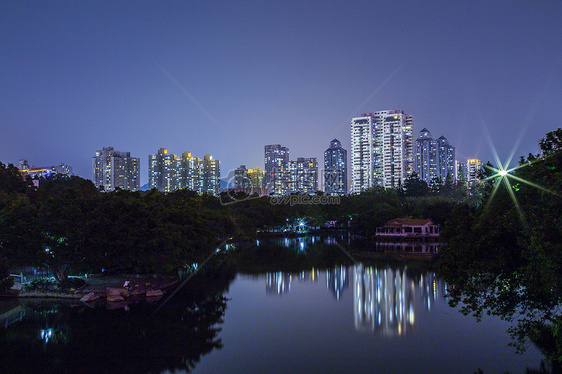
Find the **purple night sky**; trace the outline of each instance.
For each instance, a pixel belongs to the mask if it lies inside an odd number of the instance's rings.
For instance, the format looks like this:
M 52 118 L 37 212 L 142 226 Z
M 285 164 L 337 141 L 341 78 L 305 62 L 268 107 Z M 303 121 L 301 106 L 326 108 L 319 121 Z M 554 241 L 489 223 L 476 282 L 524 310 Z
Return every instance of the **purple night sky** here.
M 5 0 L 0 2 L 0 140 L 0 162 L 16 164 L 21 157 L 38 166 L 66 163 L 81 177 L 91 178 L 91 160 L 96 150 L 108 145 L 141 158 L 141 184 L 147 183 L 148 155 L 163 147 L 176 154 L 188 151 L 201 158 L 208 152 L 221 161 L 222 177 L 241 164 L 263 167 L 264 145 L 278 143 L 290 148 L 290 158 L 317 157 L 322 166 L 323 152 L 335 137 L 350 151 L 350 118 L 365 112 L 388 109 L 402 109 L 415 117 L 415 139 L 425 126 L 435 138 L 444 135 L 456 148 L 458 161 L 474 157 L 494 162 L 488 134 L 503 162 L 512 152 L 517 157 L 538 152 L 537 142 L 545 133 L 562 127 L 562 1 L 182 1 L 27 1 Z

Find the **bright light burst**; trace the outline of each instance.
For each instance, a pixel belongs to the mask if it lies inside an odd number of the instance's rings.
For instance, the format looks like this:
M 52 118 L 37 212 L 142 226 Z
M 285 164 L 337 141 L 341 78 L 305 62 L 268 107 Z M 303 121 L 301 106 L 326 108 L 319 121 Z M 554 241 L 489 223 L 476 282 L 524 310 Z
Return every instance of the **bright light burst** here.
M 491 149 L 494 160 L 498 166 L 498 168 L 491 167 L 487 165 L 484 165 L 485 168 L 492 171 L 494 173 L 489 177 L 486 178 L 482 181 L 496 180 L 491 194 L 486 204 L 486 209 L 488 209 L 497 191 L 502 183 L 505 185 L 507 191 L 510 196 L 521 219 L 524 225 L 527 225 L 524 215 L 515 195 L 515 192 L 510 182 L 510 179 L 516 182 L 523 183 L 543 191 L 559 196 L 559 194 L 535 183 L 524 179 L 514 174 L 515 171 L 521 168 L 529 166 L 543 159 L 538 159 L 524 163 L 513 168 L 509 168 L 509 165 L 513 159 L 517 148 L 523 138 L 524 130 L 520 133 L 508 157 L 506 162 L 502 164 L 490 135 L 487 126 L 483 125 L 484 134 L 487 139 Z
M 523 183 L 543 191 L 559 196 L 559 194 L 544 187 L 513 174 L 517 170 L 531 165 L 536 162 L 542 159 L 537 159 L 532 162 L 530 161 L 513 168 L 508 168 L 508 162 L 504 166 L 498 160 L 499 168 L 495 168 L 488 165 L 484 165 L 485 168 L 492 171 L 492 175 L 482 180 L 485 181 L 496 180 L 491 194 L 486 205 L 486 209 L 489 207 L 497 191 L 502 183 L 505 185 L 507 191 L 510 196 L 523 223 L 526 225 L 525 217 L 516 197 L 514 189 L 510 183 L 510 179 L 513 181 Z M 498 159 L 497 154 L 495 154 L 497 161 Z

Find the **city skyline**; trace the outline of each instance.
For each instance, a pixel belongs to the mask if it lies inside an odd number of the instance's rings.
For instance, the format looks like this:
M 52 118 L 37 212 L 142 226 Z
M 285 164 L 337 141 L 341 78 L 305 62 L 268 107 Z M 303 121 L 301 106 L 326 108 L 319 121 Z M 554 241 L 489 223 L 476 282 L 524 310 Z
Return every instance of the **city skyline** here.
M 250 2 L 240 5 L 228 2 L 198 3 L 193 2 L 145 3 L 123 1 L 116 4 L 8 1 L 0 3 L 0 46 L 5 53 L 0 59 L 2 96 L 0 103 L 0 121 L 3 135 L 0 150 L 0 162 L 17 165 L 19 159 L 33 160 L 34 165 L 70 164 L 77 175 L 90 179 L 91 155 L 103 145 L 125 150 L 141 158 L 141 186 L 149 182 L 145 158 L 159 148 L 188 149 L 197 155 L 210 154 L 222 161 L 222 178 L 242 164 L 263 166 L 262 144 L 289 144 L 292 153 L 321 160 L 328 141 L 339 138 L 344 149 L 350 149 L 349 120 L 368 111 L 400 108 L 414 116 L 416 132 L 425 127 L 437 134 L 444 134 L 455 147 L 458 161 L 474 158 L 497 163 L 490 143 L 494 144 L 501 161 L 538 152 L 538 139 L 560 126 L 557 111 L 562 101 L 562 50 L 558 36 L 562 33 L 560 2 L 500 2 L 478 4 L 446 1 L 427 4 L 406 1 L 378 4 L 361 0 L 352 4 L 335 1 L 279 4 Z M 359 19 L 371 13 L 373 22 Z

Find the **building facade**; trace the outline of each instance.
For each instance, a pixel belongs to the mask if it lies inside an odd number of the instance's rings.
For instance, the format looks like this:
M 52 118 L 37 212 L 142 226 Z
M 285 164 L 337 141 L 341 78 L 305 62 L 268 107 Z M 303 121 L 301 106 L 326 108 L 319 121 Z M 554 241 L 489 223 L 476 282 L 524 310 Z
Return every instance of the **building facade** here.
M 220 161 L 213 158 L 211 154 L 206 154 L 203 159 L 202 176 L 202 188 L 200 193 L 205 193 L 213 195 L 218 195 L 220 191 Z
M 248 170 L 248 176 L 250 180 L 252 188 L 264 188 L 265 171 L 260 168 L 261 167 L 257 167 Z
M 289 149 L 283 146 L 278 145 L 266 145 L 264 162 L 265 164 L 265 171 L 263 174 L 263 187 L 268 188 L 271 193 L 275 195 L 281 195 L 298 192 L 305 194 L 315 193 L 318 189 L 318 163 L 316 158 L 304 158 L 300 157 L 295 161 L 289 161 Z M 248 176 L 253 175 L 257 183 L 259 183 L 260 168 L 256 168 L 248 172 Z
M 369 115 L 363 115 L 365 116 L 353 118 L 351 124 L 351 144 L 352 190 L 353 193 L 358 193 L 375 185 L 376 177 L 380 177 L 380 152 L 375 152 L 376 145 L 375 138 L 375 129 L 376 125 L 373 117 Z
M 451 180 L 452 182 L 456 181 L 455 154 L 455 147 L 449 144 L 448 140 L 443 136 L 442 136 L 437 139 L 438 154 L 438 173 L 439 177 L 442 181 Z
M 164 148 L 160 148 L 157 154 L 149 155 L 149 188 L 168 193 L 180 189 L 188 189 L 198 192 L 199 194 L 206 193 L 214 195 L 218 195 L 220 188 L 220 161 L 214 159 L 209 153 L 202 159 L 192 156 L 190 152 L 183 152 L 181 156 L 171 154 Z
M 363 114 L 359 117 L 353 118 L 351 122 L 352 164 L 352 192 L 357 193 L 374 186 L 382 186 L 386 188 L 396 188 L 408 177 L 414 172 L 413 147 L 413 116 L 405 114 L 403 110 L 386 110 Z
M 38 177 L 39 178 L 45 178 L 56 174 L 72 176 L 72 167 L 61 163 L 55 166 L 40 166 L 38 167 L 34 165 L 30 166 L 27 160 L 21 158 L 18 162 L 18 168 L 24 180 L 26 176 L 30 176 L 32 178 Z
M 420 136 L 416 141 L 416 147 L 415 170 L 420 178 L 429 184 L 437 177 L 441 182 L 445 182 L 448 178 L 453 183 L 456 179 L 455 154 L 455 149 L 443 135 L 434 141 L 430 132 L 425 128 L 420 132 Z
M 474 158 L 467 161 L 464 173 L 465 173 L 465 180 L 469 187 L 479 182 L 480 181 L 481 173 L 483 168 L 483 164 L 481 160 Z
M 273 145 L 265 145 L 264 154 L 265 174 L 265 178 L 264 182 L 266 187 L 274 194 L 279 195 L 284 195 L 287 191 L 287 178 L 286 173 L 289 161 L 289 149 L 278 144 Z
M 434 177 L 439 176 L 438 157 L 438 150 L 437 141 L 433 139 L 430 132 L 425 128 L 420 131 L 420 137 L 415 142 L 416 146 L 415 171 L 420 179 L 428 183 L 430 183 Z
M 258 167 L 251 169 L 247 169 L 246 165 L 242 165 L 238 168 L 234 170 L 234 189 L 243 189 L 254 188 L 258 189 L 264 187 L 264 180 L 265 172 Z
M 92 160 L 93 181 L 95 186 L 106 191 L 114 191 L 117 187 L 125 190 L 136 191 L 140 189 L 140 159 L 135 157 L 131 157 L 129 152 L 123 152 L 115 151 L 113 147 L 103 147 L 103 149 L 96 151 L 95 155 Z
M 295 161 L 289 161 L 287 165 L 286 171 L 284 174 L 284 179 L 286 187 L 286 191 L 283 193 L 295 193 L 310 194 L 315 193 L 318 189 L 318 163 L 316 158 L 304 158 L 300 157 Z
M 330 143 L 330 147 L 324 152 L 324 192 L 332 194 L 343 195 L 347 195 L 347 151 L 343 149 L 339 140 L 335 139 Z

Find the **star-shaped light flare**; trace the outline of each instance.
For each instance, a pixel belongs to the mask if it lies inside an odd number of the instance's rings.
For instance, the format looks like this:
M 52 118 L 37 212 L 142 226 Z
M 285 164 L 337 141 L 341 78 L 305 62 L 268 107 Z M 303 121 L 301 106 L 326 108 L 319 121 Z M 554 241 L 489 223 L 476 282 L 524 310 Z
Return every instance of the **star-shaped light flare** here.
M 523 212 L 518 202 L 513 188 L 510 182 L 510 178 L 515 181 L 523 183 L 543 191 L 559 196 L 559 194 L 533 182 L 526 180 L 514 174 L 516 170 L 529 166 L 536 162 L 543 160 L 541 159 L 538 159 L 524 163 L 513 168 L 508 168 L 508 162 L 504 166 L 498 161 L 499 167 L 495 168 L 488 165 L 483 166 L 494 173 L 490 176 L 483 179 L 484 182 L 490 180 L 496 180 L 491 194 L 485 207 L 488 208 L 492 201 L 498 189 L 503 181 L 507 191 L 510 196 L 523 223 L 526 224 Z

